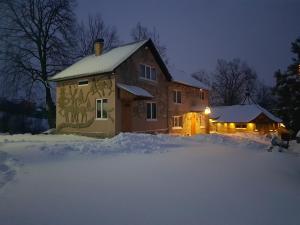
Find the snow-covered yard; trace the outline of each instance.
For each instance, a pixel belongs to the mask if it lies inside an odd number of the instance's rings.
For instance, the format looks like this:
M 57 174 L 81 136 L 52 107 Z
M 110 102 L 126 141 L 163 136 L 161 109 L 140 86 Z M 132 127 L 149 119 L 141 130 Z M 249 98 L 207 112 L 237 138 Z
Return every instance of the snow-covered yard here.
M 67 225 L 92 224 L 117 225 L 122 224 L 135 225 L 166 225 L 170 224 L 187 225 L 216 225 L 223 224 L 238 225 L 257 224 L 266 225 L 299 224 L 300 218 L 300 144 L 292 143 L 291 150 L 281 153 L 277 151 L 267 152 L 268 139 L 253 136 L 207 135 L 191 137 L 174 137 L 166 135 L 121 134 L 113 138 L 100 140 L 69 135 L 0 135 L 0 225 Z

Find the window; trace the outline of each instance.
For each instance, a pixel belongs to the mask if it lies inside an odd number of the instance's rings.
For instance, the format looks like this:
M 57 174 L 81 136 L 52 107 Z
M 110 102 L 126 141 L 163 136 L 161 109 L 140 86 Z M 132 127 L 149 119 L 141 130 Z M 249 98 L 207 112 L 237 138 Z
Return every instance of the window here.
M 205 96 L 205 94 L 203 90 L 200 90 L 199 94 L 200 92 L 200 99 L 203 100 L 204 100 Z
M 183 127 L 183 123 L 182 116 L 173 116 L 173 128 L 182 128 Z
M 149 65 L 140 64 L 140 77 L 145 79 L 150 80 L 156 81 L 157 77 L 156 70 L 154 67 L 148 66 Z
M 247 124 L 237 124 L 234 126 L 238 129 L 246 129 L 247 128 Z
M 88 80 L 79 80 L 78 82 L 78 86 L 83 86 L 88 85 Z
M 107 119 L 108 117 L 107 108 L 108 100 L 106 99 L 97 99 L 96 102 L 96 119 Z
M 181 97 L 181 91 L 174 90 L 173 93 L 173 99 L 174 103 L 180 104 L 181 102 L 182 104 Z
M 156 120 L 157 118 L 157 107 L 156 103 L 147 103 L 147 120 Z
M 199 118 L 200 128 L 205 128 L 206 124 L 205 123 L 205 115 L 201 114 L 200 113 Z

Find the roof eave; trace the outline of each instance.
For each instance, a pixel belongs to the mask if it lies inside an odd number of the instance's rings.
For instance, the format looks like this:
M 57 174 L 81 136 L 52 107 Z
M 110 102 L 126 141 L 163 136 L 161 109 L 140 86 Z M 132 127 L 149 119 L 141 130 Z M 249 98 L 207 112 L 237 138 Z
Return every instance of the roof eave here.
M 209 91 L 211 89 L 208 88 L 195 86 L 190 84 L 187 84 L 187 83 L 176 80 L 173 79 L 172 82 L 175 83 L 187 86 L 192 87 L 199 89 L 201 89 Z
M 109 71 L 90 73 L 83 74 L 70 76 L 69 77 L 57 78 L 51 78 L 53 77 L 48 78 L 48 81 L 58 82 L 61 81 L 75 79 L 79 78 L 83 78 L 92 76 L 101 75 L 109 73 L 112 73 L 116 70 L 109 70 Z

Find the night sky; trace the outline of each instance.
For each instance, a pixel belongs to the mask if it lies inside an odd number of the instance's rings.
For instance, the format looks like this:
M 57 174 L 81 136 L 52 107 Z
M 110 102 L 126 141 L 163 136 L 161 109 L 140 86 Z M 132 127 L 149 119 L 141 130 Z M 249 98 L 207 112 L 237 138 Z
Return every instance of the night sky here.
M 108 25 L 114 25 L 117 29 L 121 40 L 125 43 L 130 41 L 130 31 L 139 21 L 145 26 L 150 28 L 155 26 L 159 32 L 162 43 L 166 45 L 171 64 L 189 73 L 204 69 L 209 72 L 214 71 L 217 58 L 230 59 L 238 57 L 245 61 L 256 70 L 260 79 L 270 85 L 274 84 L 273 72 L 279 68 L 284 69 L 291 61 L 290 43 L 300 36 L 300 0 L 200 0 L 186 0 L 182 1 L 162 0 L 152 0 L 147 1 L 141 0 L 78 0 L 77 13 L 80 20 L 85 20 L 89 14 L 100 13 Z

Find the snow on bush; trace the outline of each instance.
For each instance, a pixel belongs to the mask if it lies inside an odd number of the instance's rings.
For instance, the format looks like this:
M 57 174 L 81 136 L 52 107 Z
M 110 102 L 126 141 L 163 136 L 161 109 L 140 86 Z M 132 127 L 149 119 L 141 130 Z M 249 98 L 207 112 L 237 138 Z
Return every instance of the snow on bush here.
M 82 154 L 95 153 L 105 154 L 120 153 L 144 153 L 161 152 L 165 152 L 172 148 L 183 146 L 182 137 L 172 137 L 168 135 L 155 135 L 145 134 L 125 133 L 121 133 L 113 138 L 99 139 L 90 139 L 87 141 L 77 141 L 76 143 L 70 142 L 50 143 L 46 143 L 41 146 L 39 145 L 33 145 L 28 147 L 33 148 L 37 148 L 52 155 L 63 155 L 69 152 L 77 152 Z

